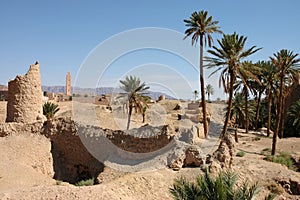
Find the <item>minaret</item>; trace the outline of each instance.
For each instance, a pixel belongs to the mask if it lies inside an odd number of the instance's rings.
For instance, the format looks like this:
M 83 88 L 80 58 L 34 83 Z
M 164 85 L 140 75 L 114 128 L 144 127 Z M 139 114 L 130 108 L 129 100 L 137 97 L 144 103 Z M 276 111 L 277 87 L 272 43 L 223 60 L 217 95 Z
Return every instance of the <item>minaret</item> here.
M 69 71 L 66 76 L 66 94 L 67 96 L 71 96 L 71 75 Z

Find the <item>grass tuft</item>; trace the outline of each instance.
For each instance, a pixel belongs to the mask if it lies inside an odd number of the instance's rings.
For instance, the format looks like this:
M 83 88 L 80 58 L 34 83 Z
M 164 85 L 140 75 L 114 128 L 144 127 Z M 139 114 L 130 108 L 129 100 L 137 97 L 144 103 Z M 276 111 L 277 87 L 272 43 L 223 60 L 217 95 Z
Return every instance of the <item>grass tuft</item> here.
M 76 185 L 74 186 L 89 186 L 94 185 L 94 178 L 90 178 L 92 179 L 82 180 L 78 182 L 74 184 Z
M 237 152 L 236 156 L 241 157 L 245 156 L 246 153 L 244 151 L 240 151 L 238 152 Z

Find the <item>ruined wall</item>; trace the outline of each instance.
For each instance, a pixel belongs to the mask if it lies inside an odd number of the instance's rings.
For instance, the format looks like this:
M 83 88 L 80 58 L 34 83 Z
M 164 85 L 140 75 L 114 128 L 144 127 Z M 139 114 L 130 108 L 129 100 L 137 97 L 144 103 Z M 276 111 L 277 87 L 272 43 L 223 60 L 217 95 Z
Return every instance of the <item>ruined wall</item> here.
M 173 137 L 171 137 L 168 133 L 167 126 L 153 127 L 149 126 L 145 126 L 137 129 L 132 129 L 126 133 L 127 132 L 119 131 L 113 131 L 111 135 L 107 135 L 111 142 L 123 150 L 135 153 L 146 153 L 155 151 L 160 149 L 165 146 L 171 141 Z
M 51 151 L 53 158 L 54 178 L 57 180 L 62 180 L 73 184 L 79 181 L 97 177 L 104 169 L 104 165 L 99 161 L 91 155 L 82 143 L 80 138 L 76 131 L 74 122 L 69 118 L 59 118 L 54 120 L 50 122 L 46 122 L 41 132 L 47 137 L 51 139 Z
M 9 81 L 8 86 L 8 92 L 7 115 L 6 122 L 15 122 L 30 123 L 35 121 L 39 118 L 42 118 L 42 94 L 40 74 L 40 67 L 38 61 L 34 65 L 30 65 L 28 72 L 23 76 L 18 76 L 13 80 Z

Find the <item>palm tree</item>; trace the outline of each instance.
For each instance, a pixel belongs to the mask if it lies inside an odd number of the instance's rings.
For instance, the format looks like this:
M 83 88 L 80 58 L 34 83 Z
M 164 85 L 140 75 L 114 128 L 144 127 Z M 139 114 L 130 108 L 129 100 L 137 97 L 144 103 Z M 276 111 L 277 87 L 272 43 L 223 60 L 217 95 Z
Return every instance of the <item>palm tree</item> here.
M 262 77 L 264 84 L 265 82 L 265 87 L 266 95 L 268 103 L 267 110 L 268 115 L 267 124 L 267 135 L 269 138 L 270 134 L 271 125 L 272 111 L 272 102 L 274 101 L 273 94 L 277 93 L 276 92 L 276 84 L 278 80 L 278 71 L 276 67 L 274 66 L 272 62 L 269 61 L 267 62 L 262 63 Z
M 261 84 L 260 84 L 257 82 L 253 82 L 250 84 L 256 100 L 257 100 L 256 105 L 255 126 L 254 124 L 255 130 L 259 129 L 258 128 L 258 125 L 260 113 L 261 98 L 266 89 L 266 86 L 267 82 L 265 78 L 263 73 L 264 73 L 266 67 L 265 66 L 270 64 L 270 62 L 260 61 L 255 64 L 260 70 L 260 73 L 256 75 L 258 79 L 259 79 Z
M 144 82 L 142 84 L 140 79 L 134 76 L 127 76 L 126 75 L 125 80 L 120 80 L 121 85 L 120 88 L 126 92 L 126 96 L 128 100 L 128 106 L 129 108 L 128 113 L 127 130 L 129 129 L 130 125 L 130 121 L 132 113 L 133 108 L 135 108 L 137 112 L 142 112 L 144 106 L 147 106 L 147 103 L 145 99 L 146 99 L 144 95 L 148 93 L 145 91 L 149 89 Z
M 50 121 L 53 117 L 54 119 L 55 114 L 60 110 L 58 107 L 58 105 L 50 102 L 46 102 L 43 106 L 43 116 L 44 114 L 48 121 Z
M 284 81 L 285 77 L 294 78 L 296 77 L 299 72 L 299 65 L 300 59 L 297 58 L 298 54 L 294 54 L 293 51 L 283 49 L 278 52 L 273 54 L 274 57 L 270 57 L 271 60 L 275 67 L 278 69 L 279 73 L 279 96 L 277 109 L 276 124 L 273 137 L 272 150 L 272 155 L 275 155 L 277 138 L 279 130 L 280 123 L 283 111 L 282 106 L 283 106 L 283 102 L 284 94 L 283 96 L 284 85 Z
M 198 175 L 196 183 L 189 182 L 184 178 L 177 179 L 173 185 L 170 189 L 170 193 L 172 194 L 174 200 L 200 200 L 198 199 L 205 200 L 245 200 L 245 199 L 249 200 L 253 199 L 259 192 L 260 188 L 257 183 L 250 186 L 247 182 L 243 182 L 241 186 L 237 187 L 236 186 L 237 179 L 237 175 L 232 173 L 228 171 L 224 173 L 220 172 L 216 178 L 211 177 L 207 170 L 203 176 Z M 271 194 L 264 198 L 270 200 L 275 198 L 275 194 Z
M 244 96 L 245 105 L 244 110 L 245 108 L 245 119 L 244 117 L 245 123 L 243 124 L 245 124 L 244 128 L 246 129 L 246 133 L 249 133 L 249 124 L 248 107 L 249 91 L 253 93 L 254 93 L 251 87 L 251 85 L 255 82 L 259 84 L 261 84 L 257 77 L 256 76 L 259 72 L 260 71 L 258 67 L 250 62 L 246 61 L 247 62 L 243 62 L 241 66 L 240 71 L 236 85 L 234 86 L 237 90 L 241 88 L 242 88 L 242 92 Z
M 234 33 L 230 35 L 228 34 L 224 34 L 222 40 L 218 40 L 220 48 L 213 46 L 213 50 L 208 50 L 208 53 L 212 54 L 215 57 L 207 57 L 205 61 L 208 61 L 208 68 L 217 67 L 219 68 L 213 72 L 210 76 L 222 69 L 219 81 L 220 86 L 222 84 L 224 88 L 225 93 L 229 93 L 228 108 L 224 124 L 222 135 L 224 137 L 227 132 L 228 123 L 230 118 L 232 105 L 233 94 L 234 88 L 234 84 L 238 78 L 242 78 L 246 75 L 254 77 L 254 75 L 249 71 L 242 67 L 243 66 L 241 62 L 242 60 L 256 52 L 261 49 L 254 46 L 244 51 L 245 43 L 248 37 L 240 36 Z
M 194 90 L 193 95 L 194 93 L 194 99 L 196 103 L 196 100 L 199 94 L 197 90 Z
M 207 119 L 206 115 L 207 115 L 206 111 L 205 92 L 204 88 L 205 86 L 204 82 L 203 63 L 203 59 L 204 43 L 205 41 L 205 46 L 208 41 L 208 46 L 211 47 L 213 42 L 213 40 L 211 34 L 216 33 L 222 33 L 219 26 L 216 25 L 220 22 L 216 21 L 213 21 L 212 15 L 208 17 L 208 12 L 206 11 L 198 11 L 200 12 L 195 12 L 191 15 L 190 19 L 185 19 L 184 22 L 186 23 L 185 26 L 189 27 L 185 32 L 186 36 L 183 38 L 185 39 L 190 36 L 192 36 L 192 45 L 196 45 L 199 38 L 200 38 L 200 80 L 201 96 L 204 124 L 204 129 L 205 137 L 207 137 L 208 130 Z
M 208 97 L 208 101 L 210 101 L 210 96 L 214 94 L 214 89 L 212 85 L 210 84 L 209 83 L 206 87 L 206 93 Z
M 295 135 L 300 134 L 300 100 L 298 100 L 290 106 L 287 112 L 287 121 L 286 119 L 290 131 L 291 129 Z M 295 132 L 296 130 L 296 134 Z

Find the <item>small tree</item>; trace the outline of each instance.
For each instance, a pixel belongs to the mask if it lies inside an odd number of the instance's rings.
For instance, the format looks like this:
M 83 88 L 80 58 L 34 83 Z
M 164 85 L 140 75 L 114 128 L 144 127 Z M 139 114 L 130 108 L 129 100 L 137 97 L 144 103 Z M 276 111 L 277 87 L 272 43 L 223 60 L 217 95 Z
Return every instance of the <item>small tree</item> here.
M 210 96 L 214 94 L 214 89 L 212 85 L 210 84 L 209 83 L 206 87 L 205 91 L 208 97 L 208 101 L 210 101 Z
M 194 99 L 196 103 L 197 96 L 198 98 L 199 93 L 196 89 L 193 93 L 194 95 Z
M 142 113 L 143 107 L 146 106 L 147 108 L 147 97 L 144 95 L 148 93 L 145 91 L 149 89 L 149 88 L 144 82 L 142 83 L 140 79 L 138 77 L 132 76 L 127 76 L 126 75 L 125 80 L 120 80 L 121 85 L 120 88 L 126 92 L 126 98 L 128 101 L 128 109 L 127 130 L 129 129 L 130 125 L 130 121 L 132 113 L 132 110 L 135 108 L 136 111 Z
M 60 110 L 58 107 L 58 105 L 50 102 L 46 102 L 43 106 L 43 115 L 45 115 L 48 121 L 52 119 L 56 113 Z

